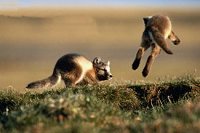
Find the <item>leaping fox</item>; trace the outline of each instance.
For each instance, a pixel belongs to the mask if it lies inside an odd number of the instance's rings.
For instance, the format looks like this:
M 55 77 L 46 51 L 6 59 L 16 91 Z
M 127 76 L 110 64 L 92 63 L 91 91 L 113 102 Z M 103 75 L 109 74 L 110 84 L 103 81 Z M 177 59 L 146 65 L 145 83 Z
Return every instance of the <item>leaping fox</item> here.
M 147 60 L 146 64 L 142 72 L 143 76 L 145 77 L 147 76 L 149 72 L 153 62 L 157 55 L 158 56 L 160 54 L 161 48 L 168 54 L 172 54 L 174 53 L 170 50 L 167 42 L 166 39 L 170 39 L 175 45 L 178 45 L 180 43 L 180 39 L 177 36 L 172 30 L 172 26 L 171 21 L 168 16 L 156 15 L 155 16 L 151 16 L 143 18 L 144 21 L 145 29 L 142 36 L 142 40 L 141 45 L 138 51 L 137 52 L 135 59 L 132 65 L 132 69 L 135 70 L 137 69 L 140 63 L 142 57 L 145 51 L 150 47 L 152 48 L 151 54 L 150 55 Z
M 65 85 L 68 86 L 74 86 L 80 83 L 89 84 L 93 84 L 98 82 L 99 81 L 108 80 L 112 78 L 112 75 L 110 71 L 110 62 L 104 62 L 98 57 L 94 58 L 93 62 L 90 61 L 83 56 L 82 56 L 78 54 L 68 54 L 63 56 L 56 62 L 53 72 L 53 74 L 49 77 L 45 79 L 33 82 L 27 85 L 26 89 L 27 88 L 31 89 L 32 88 L 49 88 L 53 87 L 58 84 L 61 80 L 64 80 Z

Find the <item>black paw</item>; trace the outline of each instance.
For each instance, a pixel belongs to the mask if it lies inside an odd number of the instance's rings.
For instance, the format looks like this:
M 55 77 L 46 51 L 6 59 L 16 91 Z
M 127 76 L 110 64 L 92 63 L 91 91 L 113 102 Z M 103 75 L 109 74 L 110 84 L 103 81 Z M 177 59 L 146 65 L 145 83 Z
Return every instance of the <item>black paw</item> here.
M 147 69 L 143 69 L 142 73 L 143 77 L 147 77 L 147 76 L 149 72 Z
M 180 39 L 173 41 L 174 44 L 177 45 L 182 41 L 178 40 Z
M 132 65 L 132 69 L 135 70 L 139 67 L 140 61 L 139 59 L 135 59 L 135 60 Z
M 172 51 L 168 49 L 169 50 L 165 50 L 166 53 L 169 54 L 173 54 L 173 52 Z

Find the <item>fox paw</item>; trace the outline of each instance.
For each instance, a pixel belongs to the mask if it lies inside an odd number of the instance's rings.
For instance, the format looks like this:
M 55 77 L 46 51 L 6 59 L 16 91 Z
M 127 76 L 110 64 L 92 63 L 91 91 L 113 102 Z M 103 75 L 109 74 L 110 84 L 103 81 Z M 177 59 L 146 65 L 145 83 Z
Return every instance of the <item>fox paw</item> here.
M 137 69 L 140 63 L 140 60 L 139 59 L 135 59 L 135 60 L 132 65 L 132 69 L 135 70 Z
M 147 69 L 143 69 L 142 73 L 143 77 L 146 77 L 148 75 L 149 71 Z

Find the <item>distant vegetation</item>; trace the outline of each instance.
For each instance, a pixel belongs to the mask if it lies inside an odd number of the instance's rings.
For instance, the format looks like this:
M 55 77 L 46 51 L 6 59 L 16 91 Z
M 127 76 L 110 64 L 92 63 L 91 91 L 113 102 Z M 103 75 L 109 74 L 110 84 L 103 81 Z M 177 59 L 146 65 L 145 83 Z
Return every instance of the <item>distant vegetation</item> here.
M 115 132 L 158 133 L 166 132 L 167 133 L 196 133 L 200 131 L 200 81 L 199 77 L 189 76 L 179 78 L 151 83 L 144 82 L 132 83 L 127 83 L 123 85 L 115 84 L 88 86 L 78 86 L 73 88 L 69 87 L 60 89 L 55 89 L 42 92 L 27 92 L 24 94 L 11 90 L 2 90 L 0 93 L 0 132 L 31 132 L 36 133 L 63 132 Z
M 162 51 L 160 56 L 155 62 L 147 80 L 154 80 L 159 77 L 168 76 L 179 76 L 187 73 L 191 73 L 197 70 L 196 73 L 200 75 L 200 56 L 199 52 L 200 46 L 200 40 L 198 27 L 200 27 L 200 9 L 190 9 L 160 8 L 156 9 L 152 8 L 141 8 L 131 7 L 129 8 L 76 8 L 42 9 L 23 9 L 8 11 L 0 11 L 0 74 L 4 76 L 0 76 L 0 88 L 4 88 L 10 85 L 19 90 L 23 90 L 24 88 L 29 82 L 49 76 L 52 72 L 55 63 L 58 58 L 67 53 L 80 53 L 92 60 L 95 56 L 99 56 L 103 58 L 111 61 L 111 70 L 116 80 L 144 80 L 141 73 L 147 58 L 149 50 L 145 54 L 137 71 L 131 70 L 131 65 L 141 41 L 141 36 L 144 29 L 143 17 L 156 14 L 162 14 L 167 15 L 171 18 L 174 30 L 181 40 L 181 44 L 177 46 L 170 45 L 170 49 L 175 53 L 172 56 L 168 55 Z

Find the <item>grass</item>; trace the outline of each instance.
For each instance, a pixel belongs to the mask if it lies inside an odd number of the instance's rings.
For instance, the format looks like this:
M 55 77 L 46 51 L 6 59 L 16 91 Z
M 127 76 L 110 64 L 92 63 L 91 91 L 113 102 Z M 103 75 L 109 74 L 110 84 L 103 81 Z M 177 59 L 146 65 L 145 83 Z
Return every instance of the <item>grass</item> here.
M 187 132 L 199 132 L 200 130 L 199 124 L 200 124 L 200 79 L 192 76 L 186 76 L 184 77 L 178 78 L 171 80 L 160 81 L 152 83 L 127 83 L 122 85 L 118 84 L 99 85 L 91 86 L 79 86 L 72 88 L 70 87 L 50 90 L 38 93 L 30 91 L 23 94 L 12 90 L 2 91 L 0 93 L 0 132 L 45 132 L 43 133 L 51 132 L 129 132 L 162 133 L 164 132 L 169 133 L 174 132 L 178 133 Z

